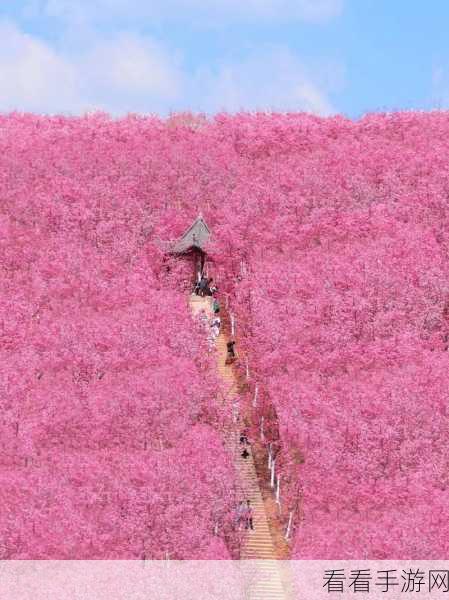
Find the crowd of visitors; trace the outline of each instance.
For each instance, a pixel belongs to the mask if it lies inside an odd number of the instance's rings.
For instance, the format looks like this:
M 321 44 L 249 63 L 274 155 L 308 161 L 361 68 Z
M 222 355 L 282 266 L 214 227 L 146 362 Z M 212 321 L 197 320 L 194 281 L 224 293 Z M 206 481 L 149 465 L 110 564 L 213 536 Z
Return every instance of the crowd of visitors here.
M 207 296 L 213 296 L 218 290 L 218 289 L 213 282 L 213 278 L 209 278 L 204 275 L 203 274 L 196 284 L 194 289 L 194 293 L 202 297 Z
M 220 304 L 215 295 L 218 291 L 217 287 L 213 282 L 213 278 L 209 278 L 203 275 L 201 277 L 194 287 L 194 293 L 200 297 L 211 296 L 213 297 L 212 309 L 213 311 L 213 317 L 210 323 L 210 335 L 209 339 L 211 347 L 219 335 L 221 327 L 220 308 Z M 203 309 L 200 314 L 201 321 L 206 325 L 208 318 L 205 310 Z
M 216 296 L 218 289 L 214 282 L 212 277 L 206 277 L 203 273 L 194 287 L 194 293 L 200 297 L 211 296 L 213 297 L 212 308 L 214 315 L 210 323 L 210 338 L 211 347 L 219 335 L 221 330 L 220 303 Z M 236 359 L 235 346 L 235 340 L 231 340 L 227 342 L 227 349 L 226 364 L 232 363 Z M 207 319 L 205 311 L 203 310 L 200 317 L 205 323 Z

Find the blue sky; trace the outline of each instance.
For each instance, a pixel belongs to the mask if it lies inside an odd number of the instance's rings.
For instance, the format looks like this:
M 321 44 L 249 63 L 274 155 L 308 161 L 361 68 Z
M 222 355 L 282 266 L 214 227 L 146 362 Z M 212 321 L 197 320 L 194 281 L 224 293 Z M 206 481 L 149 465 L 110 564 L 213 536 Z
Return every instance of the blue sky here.
M 190 110 L 208 112 L 250 110 L 304 110 L 324 115 L 338 113 L 357 118 L 367 112 L 412 109 L 446 108 L 449 104 L 449 1 L 441 0 L 262 0 L 7 0 L 0 4 L 0 112 L 12 110 L 76 114 L 99 109 L 118 115 L 134 112 L 167 114 L 171 111 Z

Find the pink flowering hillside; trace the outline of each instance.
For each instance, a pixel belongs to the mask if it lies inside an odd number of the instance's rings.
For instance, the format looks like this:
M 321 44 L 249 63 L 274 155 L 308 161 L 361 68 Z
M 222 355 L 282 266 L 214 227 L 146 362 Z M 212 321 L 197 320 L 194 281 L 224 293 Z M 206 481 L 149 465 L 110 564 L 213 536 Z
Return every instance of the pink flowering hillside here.
M 448 384 L 449 306 L 448 217 L 449 177 L 448 144 L 449 117 L 448 113 L 370 116 L 355 124 L 339 119 L 320 121 L 299 117 L 250 118 L 229 125 L 239 143 L 235 170 L 244 165 L 248 175 L 237 177 L 243 209 L 237 214 L 237 204 L 217 226 L 222 236 L 219 242 L 224 256 L 231 235 L 243 264 L 227 257 L 227 268 L 239 326 L 237 334 L 250 353 L 252 380 L 260 386 L 258 418 L 275 424 L 270 437 L 281 449 L 275 461 L 281 480 L 281 502 L 285 517 L 292 511 L 296 526 L 293 556 L 299 558 L 440 558 L 449 552 L 449 453 Z
M 160 241 L 177 237 L 201 210 L 212 232 L 213 273 L 237 320 L 237 346 L 249 354 L 251 397 L 258 383 L 258 401 L 253 413 L 255 430 L 264 416 L 266 442 L 275 442 L 283 522 L 292 514 L 293 558 L 442 558 L 449 552 L 449 424 L 447 395 L 449 346 L 449 113 L 371 115 L 354 122 L 339 117 L 326 119 L 303 115 L 219 115 L 210 121 L 180 116 L 165 120 L 134 117 L 113 121 L 102 115 L 71 119 L 13 115 L 0 118 L 1 263 L 3 276 L 1 350 L 2 453 L 0 534 L 7 557 L 164 557 L 223 557 L 233 477 L 217 433 L 227 416 L 216 402 L 216 383 L 204 344 L 187 312 L 185 279 L 190 277 L 185 263 L 164 264 Z M 221 534 L 212 535 L 218 521 Z
M 232 544 L 227 520 L 234 505 L 234 474 L 219 433 L 227 416 L 217 402 L 218 384 L 212 373 L 205 336 L 190 316 L 185 293 L 180 290 L 181 274 L 174 268 L 168 272 L 162 265 L 156 246 L 147 241 L 151 236 L 152 208 L 143 206 L 139 216 L 123 198 L 114 198 L 112 173 L 99 168 L 98 175 L 112 182 L 110 190 L 97 183 L 86 165 L 95 163 L 96 148 L 87 159 L 83 179 L 83 149 L 78 160 L 55 151 L 66 165 L 59 168 L 46 154 L 55 150 L 54 140 L 35 137 L 34 125 L 27 140 L 7 142 L 18 154 L 3 155 L 2 173 L 1 242 L 2 293 L 1 297 L 0 548 L 2 558 L 112 559 L 139 558 L 229 558 Z M 68 185 L 77 187 L 80 196 L 70 197 L 56 181 L 60 170 Z M 46 134 L 60 136 L 59 127 Z

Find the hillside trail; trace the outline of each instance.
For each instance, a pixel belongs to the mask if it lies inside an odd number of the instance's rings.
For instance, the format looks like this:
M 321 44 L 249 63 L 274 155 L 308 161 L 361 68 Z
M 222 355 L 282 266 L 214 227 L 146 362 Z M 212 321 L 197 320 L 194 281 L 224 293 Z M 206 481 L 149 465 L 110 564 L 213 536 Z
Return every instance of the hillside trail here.
M 258 573 L 251 587 L 249 596 L 251 600 L 282 600 L 287 599 L 281 580 L 281 570 L 268 523 L 267 513 L 257 476 L 252 448 L 248 446 L 249 455 L 246 459 L 241 456 L 242 448 L 240 441 L 240 426 L 237 420 L 228 430 L 223 432 L 225 445 L 233 457 L 238 479 L 237 484 L 237 491 L 239 499 L 245 501 L 249 499 L 253 510 L 253 518 L 254 530 L 247 530 L 240 554 L 240 560 L 250 560 Z M 215 343 L 217 351 L 218 371 L 224 385 L 226 392 L 225 396 L 233 408 L 239 405 L 239 388 L 237 378 L 231 365 L 225 365 L 227 353 L 227 343 L 228 339 L 222 330 Z M 204 310 L 209 318 L 213 315 L 210 296 L 203 298 L 191 294 L 190 305 L 194 317 Z

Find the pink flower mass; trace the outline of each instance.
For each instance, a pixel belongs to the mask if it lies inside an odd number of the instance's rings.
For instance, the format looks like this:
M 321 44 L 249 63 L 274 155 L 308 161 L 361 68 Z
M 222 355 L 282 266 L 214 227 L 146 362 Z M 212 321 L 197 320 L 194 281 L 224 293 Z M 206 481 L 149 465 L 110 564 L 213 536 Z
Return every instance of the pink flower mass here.
M 249 396 L 259 387 L 255 424 L 264 416 L 268 440 L 278 444 L 277 466 L 281 477 L 283 515 L 294 514 L 292 557 L 311 559 L 442 559 L 449 553 L 449 422 L 448 418 L 449 276 L 449 116 L 447 112 L 368 115 L 358 121 L 293 114 L 221 114 L 210 120 L 180 115 L 167 119 L 132 116 L 115 121 L 102 113 L 81 118 L 45 117 L 16 114 L 0 117 L 0 262 L 2 278 L 0 308 L 0 558 L 232 558 L 236 541 L 230 522 L 235 505 L 235 473 L 220 433 L 228 417 L 221 401 L 215 358 L 201 329 L 189 313 L 190 267 L 183 259 L 166 259 L 161 242 L 177 238 L 201 211 L 214 234 L 208 251 L 211 272 L 236 319 L 236 345 L 248 354 L 250 370 Z

